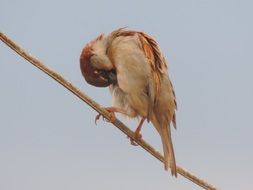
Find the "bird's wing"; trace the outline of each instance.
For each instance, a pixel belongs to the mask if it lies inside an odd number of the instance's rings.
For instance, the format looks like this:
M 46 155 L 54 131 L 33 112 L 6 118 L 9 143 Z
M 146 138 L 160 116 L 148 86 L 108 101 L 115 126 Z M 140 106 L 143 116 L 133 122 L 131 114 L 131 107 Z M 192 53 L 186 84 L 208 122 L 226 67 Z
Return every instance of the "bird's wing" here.
M 153 80 L 153 84 L 155 88 L 154 95 L 154 104 L 159 96 L 160 96 L 161 80 L 162 75 L 164 75 L 168 77 L 167 68 L 167 64 L 165 58 L 161 52 L 161 51 L 156 41 L 151 37 L 145 33 L 141 32 L 138 32 L 139 36 L 142 46 L 144 52 L 152 69 Z M 172 83 L 170 82 L 172 92 L 174 99 L 175 108 L 177 109 L 177 105 L 175 93 Z M 174 127 L 176 128 L 176 116 L 174 112 L 173 116 L 172 121 Z
M 153 86 L 154 84 L 155 90 L 155 102 L 160 93 L 161 82 L 161 78 L 163 74 L 167 73 L 167 65 L 165 60 L 160 50 L 156 41 L 151 37 L 145 33 L 141 32 L 138 32 L 138 34 L 142 47 L 144 53 L 152 70 Z

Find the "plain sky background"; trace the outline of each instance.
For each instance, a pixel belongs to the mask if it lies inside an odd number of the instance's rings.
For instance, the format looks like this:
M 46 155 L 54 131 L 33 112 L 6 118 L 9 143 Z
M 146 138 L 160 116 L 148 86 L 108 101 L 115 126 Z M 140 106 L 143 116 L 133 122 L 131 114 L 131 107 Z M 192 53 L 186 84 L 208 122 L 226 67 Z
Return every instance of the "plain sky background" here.
M 89 41 L 101 33 L 107 33 L 117 28 L 126 26 L 130 28 L 147 32 L 156 39 L 169 62 L 169 72 L 175 88 L 178 104 L 177 120 L 178 130 L 173 130 L 173 138 L 177 162 L 181 166 L 222 189 L 240 189 L 249 190 L 253 189 L 253 141 L 252 114 L 253 100 L 253 0 L 225 0 L 133 1 L 119 1 L 115 0 L 101 1 L 94 0 L 64 1 L 0 0 L 0 30 L 50 67 L 61 74 L 103 106 L 110 106 L 111 99 L 108 89 L 89 86 L 82 78 L 79 67 L 79 55 L 84 45 Z M 4 44 L 0 42 L 0 190 L 82 190 L 86 189 L 93 190 L 101 189 L 120 190 L 138 189 L 154 190 L 172 189 L 189 190 L 202 189 L 180 176 L 176 179 L 163 170 L 163 165 L 139 147 L 130 146 L 125 135 L 108 123 L 101 121 L 95 127 L 94 118 L 97 113 L 64 88 L 15 53 Z M 142 133 L 144 138 L 161 151 L 160 139 L 153 127 L 146 123 Z M 124 122 L 134 129 L 138 122 L 124 119 Z

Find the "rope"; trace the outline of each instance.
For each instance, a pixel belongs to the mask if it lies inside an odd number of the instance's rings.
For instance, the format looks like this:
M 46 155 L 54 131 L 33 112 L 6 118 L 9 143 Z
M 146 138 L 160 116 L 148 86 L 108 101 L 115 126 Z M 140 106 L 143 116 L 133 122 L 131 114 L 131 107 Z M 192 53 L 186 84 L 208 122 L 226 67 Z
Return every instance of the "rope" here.
M 110 120 L 111 116 L 111 114 L 97 103 L 65 79 L 59 74 L 54 71 L 45 65 L 40 61 L 22 48 L 14 42 L 4 34 L 0 32 L 0 38 L 3 43 L 4 43 L 17 53 L 22 57 L 39 69 L 55 80 L 74 94 L 95 110 L 102 115 L 107 119 Z M 190 172 L 179 166 L 177 166 L 177 173 L 178 173 L 189 180 L 203 188 L 207 190 L 216 190 L 217 188 L 200 178 L 190 173 Z M 145 141 L 141 138 L 137 143 L 144 149 L 156 158 L 162 162 L 164 162 L 164 159 L 162 155 L 150 145 Z M 115 126 L 128 136 L 134 139 L 135 138 L 134 133 L 134 132 L 121 122 L 121 121 L 117 119 L 111 123 Z

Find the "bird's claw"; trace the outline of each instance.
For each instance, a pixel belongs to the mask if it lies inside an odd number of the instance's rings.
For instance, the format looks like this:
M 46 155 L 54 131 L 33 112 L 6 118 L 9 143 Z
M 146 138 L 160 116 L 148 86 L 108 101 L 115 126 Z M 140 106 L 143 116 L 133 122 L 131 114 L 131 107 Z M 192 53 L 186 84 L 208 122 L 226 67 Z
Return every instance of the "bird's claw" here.
M 104 116 L 101 115 L 103 114 L 98 114 L 95 118 L 95 123 L 97 126 L 97 120 L 99 120 L 101 116 L 102 116 L 102 117 L 104 121 Z
M 138 145 L 134 140 L 135 139 L 130 138 L 130 141 L 131 145 L 135 146 L 139 146 Z
M 106 119 L 100 112 L 95 118 L 95 124 L 97 124 L 97 120 L 99 120 L 102 116 L 102 119 L 108 122 L 113 122 L 117 119 L 116 118 L 115 114 L 113 110 L 109 108 L 105 108 L 109 113 L 110 111 L 110 114 L 109 119 Z
M 134 146 L 138 146 L 138 143 L 136 142 L 141 141 L 139 140 L 143 137 L 142 136 L 140 133 L 136 133 L 135 131 L 134 138 L 132 138 L 128 136 L 126 137 L 130 139 L 130 144 Z

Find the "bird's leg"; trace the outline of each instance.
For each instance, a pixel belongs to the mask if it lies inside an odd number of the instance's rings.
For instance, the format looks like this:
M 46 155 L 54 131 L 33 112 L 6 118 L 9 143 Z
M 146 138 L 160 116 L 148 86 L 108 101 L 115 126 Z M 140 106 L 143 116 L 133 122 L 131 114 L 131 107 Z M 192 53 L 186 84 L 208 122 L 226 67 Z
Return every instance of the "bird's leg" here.
M 134 133 L 134 139 L 130 137 L 129 136 L 131 144 L 135 146 L 139 146 L 138 145 L 136 142 L 140 140 L 142 137 L 142 135 L 140 133 L 141 129 L 146 118 L 144 116 L 141 120 Z
M 119 108 L 115 107 L 106 107 L 103 109 L 106 109 L 109 113 L 110 111 L 110 117 L 109 122 L 114 122 L 116 119 L 115 112 L 121 113 L 127 115 L 127 113 L 123 110 Z M 95 122 L 96 124 L 97 120 L 99 120 L 102 115 L 102 114 L 99 113 L 95 118 Z M 103 118 L 104 120 L 104 115 Z

